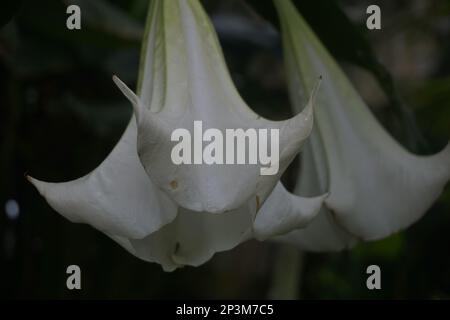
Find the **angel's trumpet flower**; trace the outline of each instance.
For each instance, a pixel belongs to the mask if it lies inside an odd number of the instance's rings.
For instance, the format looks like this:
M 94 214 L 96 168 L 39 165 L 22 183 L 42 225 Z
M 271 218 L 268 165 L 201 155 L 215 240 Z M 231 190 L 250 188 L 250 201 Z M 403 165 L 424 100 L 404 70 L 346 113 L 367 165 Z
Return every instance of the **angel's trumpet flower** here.
M 104 232 L 133 254 L 143 259 L 160 263 L 166 271 L 185 265 L 199 265 L 208 260 L 215 252 L 227 250 L 252 237 L 263 239 L 305 226 L 317 213 L 323 200 L 323 196 L 307 199 L 289 194 L 279 182 L 279 177 L 297 153 L 313 127 L 312 98 L 302 113 L 287 121 L 276 122 L 263 119 L 246 106 L 238 94 L 229 76 L 213 27 L 197 0 L 156 0 L 151 3 L 144 40 L 137 96 L 115 76 L 114 81 L 134 106 L 135 114 L 118 144 L 100 166 L 84 177 L 64 183 L 48 183 L 29 178 L 53 208 L 71 221 L 87 223 Z M 279 129 L 279 161 L 275 175 L 261 175 L 261 166 L 253 164 L 241 165 L 176 165 L 171 158 L 171 133 L 178 128 L 192 130 L 194 121 L 202 121 L 205 127 L 220 129 Z
M 295 193 L 305 196 L 311 196 L 330 192 L 319 215 L 307 228 L 290 233 L 284 239 L 311 250 L 325 250 L 340 249 L 349 246 L 358 239 L 367 240 L 380 239 L 409 226 L 421 217 L 439 196 L 450 177 L 450 143 L 443 151 L 431 156 L 418 156 L 410 153 L 389 135 L 376 119 L 344 73 L 298 12 L 290 0 L 275 0 L 281 23 L 291 97 L 295 110 L 301 110 L 304 96 L 312 87 L 318 75 L 323 76 L 323 86 L 318 94 L 315 112 L 315 126 L 310 139 L 301 155 L 302 167 L 299 174 L 299 181 Z

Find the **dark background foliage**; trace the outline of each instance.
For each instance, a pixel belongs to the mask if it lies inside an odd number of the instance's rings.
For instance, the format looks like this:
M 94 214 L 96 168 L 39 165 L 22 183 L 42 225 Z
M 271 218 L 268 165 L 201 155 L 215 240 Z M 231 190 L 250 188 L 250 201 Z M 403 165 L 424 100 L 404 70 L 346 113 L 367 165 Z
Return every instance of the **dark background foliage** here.
M 136 259 L 99 232 L 86 225 L 72 224 L 53 211 L 24 178 L 24 172 L 51 181 L 65 181 L 86 174 L 101 162 L 118 140 L 130 117 L 131 107 L 111 82 L 111 74 L 117 74 L 128 83 L 136 83 L 140 44 L 148 0 L 1 1 L 0 8 L 0 293 L 4 298 L 267 298 L 273 287 L 280 264 L 288 269 L 290 263 L 275 244 L 250 241 L 229 252 L 217 254 L 211 261 L 198 268 L 187 267 L 172 273 L 164 273 L 159 266 Z M 450 0 L 374 1 L 336 0 L 295 1 L 299 9 L 332 53 L 342 64 L 363 97 L 386 128 L 409 149 L 422 154 L 434 152 L 443 147 L 450 136 Z M 410 298 L 445 299 L 450 298 L 450 192 L 449 187 L 423 219 L 407 230 L 381 241 L 360 244 L 346 253 L 303 254 L 301 276 L 295 284 L 303 298 Z M 290 116 L 276 13 L 270 0 L 203 0 L 214 21 L 235 83 L 247 103 L 259 113 L 274 120 Z M 77 2 L 82 9 L 82 31 L 66 30 L 66 5 Z M 73 292 L 66 290 L 66 266 L 77 263 L 82 269 L 82 291 Z M 370 31 L 365 28 L 366 9 L 369 4 L 378 4 L 382 11 L 382 30 Z M 366 266 L 376 264 L 382 268 L 382 291 L 366 290 Z M 3 206 L 10 200 L 16 201 L 20 208 L 19 216 L 8 216 Z M 284 177 L 287 185 L 292 186 L 293 167 Z

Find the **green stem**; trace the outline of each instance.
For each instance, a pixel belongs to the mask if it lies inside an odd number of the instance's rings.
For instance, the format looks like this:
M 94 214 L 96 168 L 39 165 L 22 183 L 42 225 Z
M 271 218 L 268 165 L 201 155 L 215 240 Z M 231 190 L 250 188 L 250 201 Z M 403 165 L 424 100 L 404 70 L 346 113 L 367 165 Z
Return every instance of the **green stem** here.
M 304 257 L 304 253 L 297 248 L 285 245 L 279 248 L 273 274 L 272 285 L 269 291 L 268 296 L 269 299 L 286 300 L 294 300 L 300 298 L 300 287 L 302 276 Z

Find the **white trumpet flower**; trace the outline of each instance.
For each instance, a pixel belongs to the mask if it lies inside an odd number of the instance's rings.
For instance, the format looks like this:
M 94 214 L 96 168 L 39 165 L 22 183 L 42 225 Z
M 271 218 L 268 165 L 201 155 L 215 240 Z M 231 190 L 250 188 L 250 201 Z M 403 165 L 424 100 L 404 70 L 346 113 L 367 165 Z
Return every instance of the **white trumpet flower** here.
M 292 232 L 280 239 L 296 244 L 305 249 L 320 251 L 325 250 L 337 250 L 350 246 L 358 240 L 373 240 L 382 238 L 409 226 L 421 217 L 439 196 L 450 177 L 450 144 L 441 152 L 432 156 L 417 156 L 410 153 L 392 138 L 378 122 L 344 73 L 298 12 L 290 0 L 275 0 L 281 23 L 292 104 L 297 111 L 301 110 L 304 93 L 311 89 L 318 75 L 322 75 L 324 83 L 317 98 L 317 107 L 315 111 L 316 122 L 312 135 L 301 155 L 302 167 L 299 174 L 299 182 L 294 193 L 309 196 L 330 192 L 318 217 L 304 229 Z
M 305 226 L 319 212 L 324 196 L 303 198 L 289 194 L 279 182 L 279 177 L 297 153 L 313 128 L 312 98 L 302 113 L 287 121 L 276 122 L 263 119 L 246 106 L 237 92 L 227 71 L 216 35 L 210 22 L 197 0 L 158 0 L 151 3 L 145 32 L 137 96 L 115 76 L 114 81 L 134 106 L 135 113 L 118 144 L 100 166 L 84 177 L 64 183 L 48 183 L 29 178 L 49 204 L 58 212 L 73 222 L 87 223 L 108 235 L 134 255 L 145 260 L 160 263 L 166 271 L 185 265 L 197 266 L 205 262 L 216 252 L 230 249 L 252 237 L 263 239 Z M 191 129 L 195 120 L 201 120 L 209 127 L 221 129 L 230 128 L 275 128 L 279 130 L 280 141 L 279 172 L 272 176 L 260 176 L 260 165 L 174 165 L 170 159 L 172 143 L 171 132 L 176 128 Z
M 277 122 L 264 119 L 250 109 L 242 100 L 234 86 L 228 72 L 212 25 L 197 1 L 167 1 L 156 9 L 154 29 L 155 43 L 164 49 L 159 53 L 156 47 L 153 59 L 153 66 L 161 65 L 166 60 L 164 69 L 151 69 L 159 83 L 150 100 L 140 99 L 119 80 L 115 79 L 117 85 L 134 105 L 138 131 L 138 153 L 142 163 L 152 181 L 181 206 L 190 210 L 217 213 L 237 209 L 252 198 L 258 197 L 261 204 L 273 189 L 281 174 L 299 150 L 303 142 L 309 135 L 313 126 L 312 111 L 312 102 L 308 103 L 304 111 L 290 120 Z M 270 176 L 261 176 L 259 165 L 232 165 L 212 164 L 178 165 L 171 161 L 171 151 L 174 145 L 170 138 L 172 132 L 179 128 L 187 129 L 195 134 L 194 121 L 201 120 L 204 128 L 216 128 L 223 132 L 227 129 L 239 129 L 260 128 L 278 129 L 280 133 L 278 173 Z M 157 54 L 163 52 L 165 57 Z

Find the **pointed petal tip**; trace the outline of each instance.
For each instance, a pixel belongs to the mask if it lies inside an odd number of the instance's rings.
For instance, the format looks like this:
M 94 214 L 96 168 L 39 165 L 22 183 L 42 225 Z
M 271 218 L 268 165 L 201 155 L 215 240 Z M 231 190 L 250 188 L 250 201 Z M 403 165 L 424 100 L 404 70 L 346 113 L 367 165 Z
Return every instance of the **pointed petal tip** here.
M 296 115 L 288 121 L 295 127 L 300 128 L 297 130 L 302 130 L 303 134 L 298 134 L 298 139 L 303 140 L 310 136 L 314 123 L 314 110 L 316 97 L 322 81 L 322 76 L 320 75 L 313 88 L 311 92 L 309 100 L 303 111 Z
M 284 136 L 290 142 L 289 145 L 294 146 L 294 150 L 300 151 L 301 147 L 306 139 L 311 135 L 314 125 L 314 100 L 320 84 L 320 78 L 314 88 L 311 94 L 310 98 L 308 102 L 302 111 L 291 118 L 282 122 L 282 124 L 285 128 L 286 132 Z M 291 150 L 293 148 L 288 148 Z
M 313 110 L 315 107 L 317 94 L 321 85 L 322 79 L 323 79 L 322 75 L 320 75 L 317 80 L 312 89 L 310 95 L 308 102 L 302 112 L 296 115 L 294 118 L 299 117 L 303 117 L 306 121 L 310 119 L 313 115 Z M 312 126 L 311 124 L 311 128 L 312 130 Z
M 422 158 L 428 163 L 428 167 L 433 171 L 436 171 L 436 168 L 441 168 L 444 177 L 447 183 L 450 178 L 450 140 L 445 147 L 440 151 L 433 155 Z M 442 176 L 442 172 L 440 175 Z
M 450 176 L 450 141 L 449 141 L 445 148 L 441 151 L 441 153 L 444 159 L 445 160 L 442 160 L 447 162 L 447 175 Z M 448 178 L 450 178 L 449 176 Z
M 312 90 L 309 102 L 308 104 L 311 105 L 311 109 L 315 104 L 315 103 L 318 91 L 319 91 L 323 78 L 323 76 L 321 75 L 319 75 L 318 79 L 315 84 Z
M 41 195 L 45 197 L 45 190 L 44 186 L 48 184 L 47 183 L 34 178 L 31 176 L 27 174 L 25 174 L 25 178 L 34 186 Z
M 115 75 L 114 76 L 113 74 L 112 79 L 116 85 L 119 89 L 131 103 L 137 120 L 141 119 L 140 118 L 141 111 L 142 107 L 142 104 L 139 98 L 122 80 Z
M 26 173 L 24 173 L 24 176 L 27 180 L 29 182 L 34 185 L 35 185 L 35 184 L 37 180 L 32 177 Z
M 56 183 L 43 181 L 37 179 L 29 175 L 26 175 L 26 179 L 36 188 L 40 195 L 44 197 L 48 202 L 48 197 L 50 196 L 51 192 L 55 190 L 55 186 L 56 187 L 60 185 L 60 183 Z
M 445 147 L 443 151 L 443 153 L 444 153 L 446 157 L 450 159 L 450 140 Z

